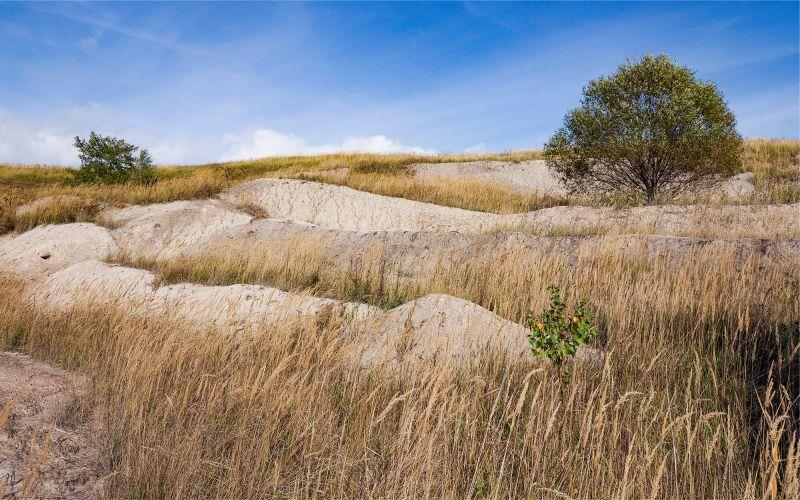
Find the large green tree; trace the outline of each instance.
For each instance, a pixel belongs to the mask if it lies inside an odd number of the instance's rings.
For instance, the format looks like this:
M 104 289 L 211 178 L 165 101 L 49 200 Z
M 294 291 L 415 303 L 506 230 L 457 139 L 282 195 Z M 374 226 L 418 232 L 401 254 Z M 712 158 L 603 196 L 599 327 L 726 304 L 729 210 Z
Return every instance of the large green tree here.
M 78 150 L 82 167 L 74 173 L 74 181 L 80 183 L 91 183 L 95 182 L 110 183 L 118 183 L 131 182 L 148 184 L 155 181 L 154 167 L 153 162 L 148 152 L 128 143 L 124 140 L 112 137 L 106 137 L 92 132 L 87 140 L 75 137 L 75 146 Z
M 584 88 L 581 104 L 566 115 L 564 124 L 546 144 L 544 152 L 548 166 L 558 174 L 564 184 L 574 192 L 620 192 L 642 196 L 649 202 L 661 196 L 673 196 L 693 187 L 710 185 L 736 173 L 741 167 L 742 138 L 736 130 L 736 120 L 714 83 L 699 81 L 691 69 L 679 65 L 666 55 L 653 56 L 649 55 L 640 60 L 620 66 L 615 74 L 592 81 Z

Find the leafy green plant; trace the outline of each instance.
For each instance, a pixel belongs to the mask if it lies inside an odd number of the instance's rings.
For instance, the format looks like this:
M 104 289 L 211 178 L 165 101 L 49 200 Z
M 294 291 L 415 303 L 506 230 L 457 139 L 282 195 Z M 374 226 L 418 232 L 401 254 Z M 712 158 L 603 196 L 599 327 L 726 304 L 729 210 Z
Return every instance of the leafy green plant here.
M 85 140 L 75 136 L 75 146 L 78 150 L 81 163 L 80 169 L 74 173 L 73 179 L 74 183 L 120 183 L 131 182 L 139 184 L 152 184 L 156 179 L 153 170 L 154 164 L 147 150 L 141 149 L 128 143 L 124 140 L 112 137 L 107 137 L 91 132 L 90 137 Z
M 579 346 L 587 343 L 597 335 L 597 330 L 594 325 L 595 319 L 594 313 L 583 300 L 575 309 L 572 314 L 568 315 L 565 302 L 561 296 L 560 291 L 555 285 L 550 285 L 548 289 L 550 296 L 550 307 L 539 316 L 535 316 L 532 312 L 528 312 L 526 320 L 530 333 L 528 337 L 533 355 L 547 357 L 559 371 L 566 360 L 570 357 L 574 356 Z

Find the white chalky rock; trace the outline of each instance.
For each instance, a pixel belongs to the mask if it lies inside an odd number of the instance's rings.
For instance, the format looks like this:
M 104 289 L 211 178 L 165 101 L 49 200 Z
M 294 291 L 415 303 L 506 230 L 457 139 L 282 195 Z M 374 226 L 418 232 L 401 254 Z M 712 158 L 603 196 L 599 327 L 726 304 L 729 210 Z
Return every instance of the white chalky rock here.
M 81 305 L 117 306 L 127 312 L 147 304 L 153 295 L 157 280 L 154 274 L 148 271 L 108 264 L 93 260 L 78 263 L 57 272 L 41 281 L 33 290 L 32 295 L 36 303 L 66 312 Z
M 102 260 L 113 256 L 117 251 L 117 246 L 108 229 L 89 223 L 74 223 L 70 224 L 40 226 L 16 236 L 0 240 L 0 270 L 24 277 L 34 277 L 54 272 L 78 262 L 89 260 Z
M 366 305 L 285 292 L 275 288 L 254 285 L 208 286 L 185 283 L 160 287 L 154 294 L 152 304 L 163 312 L 178 313 L 191 320 L 202 323 L 239 328 L 255 327 L 280 321 L 291 321 L 303 318 L 317 318 L 330 314 L 343 314 L 355 320 L 360 320 L 380 312 L 378 308 Z
M 256 206 L 265 211 L 273 218 L 297 222 L 305 222 L 332 229 L 359 231 L 379 230 L 400 231 L 446 231 L 477 232 L 488 229 L 497 224 L 500 216 L 399 198 L 388 197 L 344 187 L 314 182 L 266 178 L 253 181 L 232 188 L 221 194 L 220 198 L 231 203 Z
M 250 222 L 251 216 L 231 208 L 218 200 L 190 200 L 159 204 L 136 206 L 110 210 L 103 213 L 103 217 L 118 228 L 112 232 L 123 252 L 130 256 L 138 258 L 165 258 L 200 250 L 216 241 L 220 232 L 230 227 Z

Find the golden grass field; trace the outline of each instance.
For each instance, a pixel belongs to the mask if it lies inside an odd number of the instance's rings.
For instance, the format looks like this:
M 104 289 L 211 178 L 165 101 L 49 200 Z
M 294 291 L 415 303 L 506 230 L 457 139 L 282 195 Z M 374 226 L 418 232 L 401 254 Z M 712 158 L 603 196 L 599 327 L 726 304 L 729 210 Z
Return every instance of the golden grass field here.
M 120 310 L 79 309 L 69 314 L 43 314 L 20 300 L 19 285 L 9 280 L 0 287 L 0 336 L 4 349 L 17 349 L 91 376 L 96 383 L 85 409 L 100 408 L 99 453 L 108 473 L 107 492 L 115 496 L 422 496 L 716 497 L 791 497 L 799 494 L 796 406 L 800 269 L 768 266 L 753 259 L 742 266 L 729 258 L 699 253 L 675 266 L 645 256 L 624 258 L 610 252 L 597 252 L 572 266 L 555 256 L 510 256 L 501 264 L 490 254 L 449 269 L 444 262 L 412 291 L 380 284 L 379 270 L 362 270 L 363 298 L 386 305 L 400 292 L 404 299 L 433 290 L 468 298 L 513 319 L 527 309 L 542 310 L 546 301 L 544 289 L 551 282 L 566 287 L 570 302 L 584 296 L 600 312 L 602 336 L 595 344 L 609 353 L 604 366 L 576 366 L 572 384 L 563 389 L 552 371 L 534 362 L 506 366 L 487 356 L 462 369 L 419 369 L 403 377 L 347 368 L 341 361 L 344 349 L 335 323 L 291 324 L 233 337 L 169 322 L 166 318 L 135 318 Z M 238 280 L 312 289 L 322 295 L 347 296 L 354 282 L 320 264 L 320 252 L 298 256 L 263 252 L 246 263 L 180 262 L 157 267 L 166 277 L 227 284 Z
M 175 322 L 170 316 L 135 316 L 121 307 L 95 308 L 88 304 L 60 314 L 24 299 L 25 281 L 0 275 L 0 350 L 20 351 L 90 377 L 93 385 L 72 418 L 95 421 L 95 442 L 104 495 L 114 497 L 269 497 L 800 498 L 800 263 L 699 250 L 671 257 L 638 252 L 619 253 L 610 240 L 572 260 L 558 253 L 488 250 L 463 259 L 437 258 L 429 271 L 413 279 L 396 274 L 379 252 L 350 266 L 339 265 L 323 240 L 295 240 L 283 246 L 229 246 L 164 260 L 117 256 L 116 263 L 153 270 L 163 283 L 255 284 L 390 308 L 429 293 L 444 293 L 469 300 L 513 321 L 547 308 L 547 285 L 560 285 L 570 306 L 585 298 L 598 313 L 600 335 L 590 345 L 607 353 L 603 364 L 569 364 L 573 379 L 566 385 L 552 368 L 534 358 L 510 365 L 489 353 L 463 366 L 420 365 L 405 373 L 358 368 L 343 362 L 348 348 L 339 319 L 287 322 L 262 330 L 232 333 Z M 330 155 L 160 169 L 154 186 L 70 186 L 66 168 L 0 166 L 4 231 L 23 231 L 40 224 L 98 219 L 100 204 L 151 203 L 212 196 L 226 188 L 253 178 L 350 168 L 340 183 L 363 190 L 477 210 L 509 214 L 574 201 L 532 198 L 491 185 L 416 180 L 404 175 L 405 167 L 423 159 L 405 155 Z M 756 189 L 751 203 L 800 203 L 799 141 L 750 140 L 746 143 L 745 170 L 754 172 Z M 16 208 L 41 196 L 75 194 L 79 200 L 53 202 L 25 217 L 16 217 Z M 475 157 L 426 157 L 423 161 L 518 160 L 538 158 L 537 151 Z

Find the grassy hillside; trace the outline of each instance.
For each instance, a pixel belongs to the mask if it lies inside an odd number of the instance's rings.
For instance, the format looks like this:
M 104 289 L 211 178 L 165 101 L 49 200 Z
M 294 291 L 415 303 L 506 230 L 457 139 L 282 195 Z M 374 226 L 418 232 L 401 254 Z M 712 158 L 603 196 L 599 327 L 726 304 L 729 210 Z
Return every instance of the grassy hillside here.
M 365 302 L 389 309 L 423 295 L 443 293 L 466 299 L 516 323 L 548 307 L 547 286 L 559 285 L 570 308 L 583 299 L 597 312 L 599 335 L 589 346 L 605 353 L 602 363 L 568 363 L 568 378 L 532 356 L 510 364 L 489 350 L 462 364 L 436 364 L 425 358 L 404 373 L 355 363 L 353 332 L 344 318 L 323 314 L 307 321 L 276 322 L 263 328 L 187 324 L 168 311 L 136 314 L 122 303 L 100 309 L 79 301 L 63 312 L 45 307 L 46 298 L 29 301 L 32 282 L 0 273 L 0 349 L 24 352 L 91 378 L 91 393 L 67 412 L 63 425 L 92 425 L 104 495 L 115 497 L 339 497 L 796 498 L 800 496 L 800 263 L 729 248 L 698 245 L 693 252 L 655 255 L 627 240 L 625 250 L 603 238 L 589 252 L 544 252 L 490 244 L 454 257 L 452 248 L 435 256 L 414 274 L 391 268 L 380 244 L 365 250 L 359 261 L 314 239 L 245 244 L 245 238 L 198 255 L 149 260 L 116 255 L 119 263 L 152 269 L 161 284 L 187 281 L 212 285 L 261 284 L 311 295 Z M 432 159 L 401 155 L 330 155 L 159 169 L 155 186 L 69 186 L 66 168 L 0 167 L 7 230 L 22 230 L 40 223 L 97 219 L 100 204 L 150 203 L 212 195 L 239 182 L 266 175 L 301 176 L 313 172 L 351 169 L 336 182 L 366 190 L 500 212 L 546 205 L 552 201 L 515 198 L 501 188 L 440 181 L 426 185 L 403 174 L 408 164 Z M 798 141 L 748 141 L 745 162 L 761 190 L 754 201 L 796 201 Z M 75 195 L 46 204 L 25 217 L 15 216 L 16 207 L 41 195 Z M 478 157 L 436 157 L 436 161 L 463 159 L 530 159 L 538 152 Z M 381 338 L 373 328 L 365 335 Z
M 278 157 L 236 162 L 190 166 L 164 167 L 157 169 L 158 180 L 154 186 L 116 185 L 73 186 L 68 184 L 70 169 L 58 167 L 0 165 L 0 232 L 28 228 L 38 224 L 87 220 L 91 220 L 99 203 L 122 204 L 144 204 L 186 199 L 210 197 L 231 186 L 256 178 L 270 176 L 295 177 L 322 180 L 390 196 L 396 196 L 473 210 L 501 213 L 523 212 L 573 202 L 582 203 L 619 204 L 621 200 L 573 200 L 514 193 L 500 185 L 468 179 L 455 183 L 449 180 L 418 180 L 405 175 L 407 166 L 414 163 L 488 160 L 521 161 L 541 158 L 539 150 L 499 154 L 422 156 L 406 155 L 345 154 L 293 157 Z M 800 141 L 755 139 L 745 142 L 744 171 L 753 172 L 756 191 L 746 203 L 800 203 L 800 168 L 798 164 Z M 82 200 L 58 200 L 19 220 L 14 215 L 17 207 L 36 199 L 53 195 L 72 195 Z M 349 169 L 345 176 L 326 176 L 319 173 L 344 169 Z
M 487 160 L 519 161 L 540 158 L 538 151 L 488 155 L 445 155 L 432 157 L 397 154 L 384 155 L 370 154 L 341 154 L 314 156 L 277 157 L 237 162 L 191 166 L 170 166 L 156 169 L 157 181 L 153 186 L 125 185 L 70 185 L 71 169 L 59 167 L 0 165 L 0 229 L 10 230 L 19 226 L 23 229 L 39 223 L 64 222 L 86 220 L 91 212 L 87 208 L 103 202 L 116 205 L 160 203 L 177 200 L 210 197 L 231 186 L 260 177 L 277 176 L 299 176 L 305 172 L 317 172 L 347 168 L 356 174 L 401 176 L 408 165 L 420 162 L 472 161 Z M 20 221 L 15 220 L 14 213 L 17 207 L 36 199 L 56 195 L 68 195 L 82 198 L 83 202 L 78 206 L 57 200 L 52 207 L 44 206 L 39 213 Z M 521 196 L 513 195 L 495 187 L 488 187 L 511 199 L 510 203 L 520 204 Z M 458 189 L 447 190 L 451 197 L 465 198 Z

